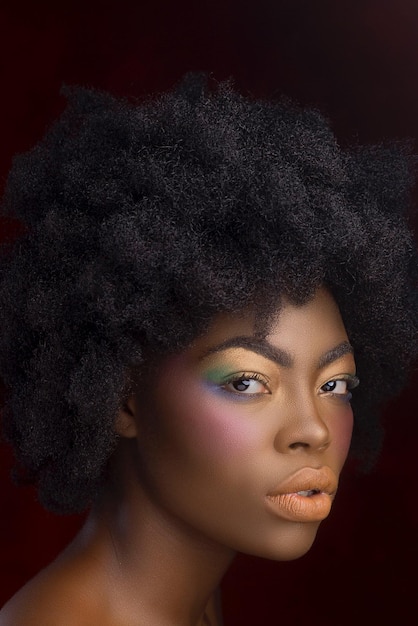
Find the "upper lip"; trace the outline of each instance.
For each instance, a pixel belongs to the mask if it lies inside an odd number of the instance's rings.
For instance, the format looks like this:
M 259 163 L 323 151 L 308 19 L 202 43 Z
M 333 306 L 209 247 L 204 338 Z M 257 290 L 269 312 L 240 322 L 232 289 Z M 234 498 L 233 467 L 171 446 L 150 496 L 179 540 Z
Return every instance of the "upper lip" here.
M 304 467 L 298 470 L 283 481 L 273 490 L 267 495 L 271 497 L 303 491 L 308 491 L 313 490 L 333 496 L 337 489 L 338 483 L 338 479 L 335 473 L 327 466 L 323 466 L 319 468 Z

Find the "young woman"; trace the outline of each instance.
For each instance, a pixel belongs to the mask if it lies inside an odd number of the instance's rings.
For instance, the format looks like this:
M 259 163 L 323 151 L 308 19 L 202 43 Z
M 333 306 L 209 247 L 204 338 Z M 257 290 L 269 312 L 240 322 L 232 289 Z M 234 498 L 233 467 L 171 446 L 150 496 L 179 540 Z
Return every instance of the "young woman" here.
M 412 159 L 403 145 L 341 150 L 321 114 L 288 104 L 245 99 L 224 83 L 211 92 L 200 78 L 192 78 L 171 93 L 140 103 L 123 102 L 89 90 L 70 91 L 68 108 L 39 145 L 13 163 L 3 206 L 26 224 L 27 232 L 13 248 L 3 250 L 1 273 L 1 374 L 9 390 L 3 417 L 5 435 L 14 445 L 22 479 L 36 482 L 43 505 L 59 513 L 91 509 L 84 528 L 58 559 L 21 590 L 0 612 L 0 625 L 191 626 L 222 623 L 216 603 L 216 588 L 237 551 L 280 560 L 296 559 L 310 548 L 321 520 L 328 515 L 350 443 L 355 408 L 353 451 L 369 464 L 379 445 L 377 405 L 402 386 L 417 343 L 416 252 L 403 214 L 408 206 Z

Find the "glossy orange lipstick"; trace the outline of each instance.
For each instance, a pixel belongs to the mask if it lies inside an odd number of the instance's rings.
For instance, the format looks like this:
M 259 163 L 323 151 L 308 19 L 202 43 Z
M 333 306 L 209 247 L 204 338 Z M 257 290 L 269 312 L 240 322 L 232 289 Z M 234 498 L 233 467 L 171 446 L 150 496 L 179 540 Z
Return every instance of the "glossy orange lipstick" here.
M 273 491 L 266 496 L 266 502 L 269 509 L 281 518 L 297 522 L 312 522 L 324 520 L 329 514 L 338 484 L 337 476 L 329 467 L 325 466 L 317 469 L 307 467 L 300 469 L 284 481 Z

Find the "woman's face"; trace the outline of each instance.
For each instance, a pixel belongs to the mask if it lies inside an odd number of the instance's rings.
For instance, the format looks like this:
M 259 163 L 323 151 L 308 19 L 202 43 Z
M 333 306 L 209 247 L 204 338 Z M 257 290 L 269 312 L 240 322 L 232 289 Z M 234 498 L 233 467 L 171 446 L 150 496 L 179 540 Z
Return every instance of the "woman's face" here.
M 321 520 L 327 516 L 337 488 L 338 478 L 348 452 L 352 429 L 352 411 L 350 405 L 350 389 L 356 384 L 354 359 L 337 305 L 326 289 L 320 289 L 307 305 L 296 307 L 288 303 L 276 317 L 266 337 L 260 340 L 254 333 L 253 315 L 224 315 L 217 318 L 207 333 L 181 354 L 166 359 L 134 399 L 137 428 L 138 465 L 141 485 L 153 503 L 176 525 L 182 525 L 205 538 L 238 551 L 278 560 L 297 558 L 310 548 Z

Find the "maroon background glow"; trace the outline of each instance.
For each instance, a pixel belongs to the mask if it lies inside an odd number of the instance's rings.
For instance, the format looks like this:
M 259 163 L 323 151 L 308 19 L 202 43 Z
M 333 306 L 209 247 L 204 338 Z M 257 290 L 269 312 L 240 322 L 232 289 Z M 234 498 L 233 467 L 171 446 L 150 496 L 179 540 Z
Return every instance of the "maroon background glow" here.
M 123 95 L 138 95 L 170 87 L 186 70 L 209 70 L 219 80 L 233 75 L 240 89 L 260 95 L 288 94 L 304 104 L 316 105 L 333 120 L 334 128 L 342 141 L 355 137 L 364 142 L 396 137 L 418 137 L 418 2 L 414 0 L 177 0 L 96 1 L 64 0 L 58 2 L 10 0 L 0 6 L 0 45 L 1 113 L 0 176 L 3 183 L 14 153 L 30 147 L 64 106 L 58 91 L 62 83 L 90 85 Z M 416 617 L 416 564 L 418 557 L 418 508 L 416 502 L 418 420 L 417 373 L 408 390 L 386 409 L 387 438 L 377 469 L 365 478 L 346 471 L 331 518 L 322 524 L 314 549 L 303 559 L 289 563 L 276 563 L 240 556 L 223 584 L 225 626 L 249 626 L 280 623 L 343 626 L 367 622 L 377 624 L 414 624 Z M 41 510 L 31 489 L 16 489 L 7 478 L 12 456 L 4 444 L 0 451 L 0 604 L 59 551 L 80 523 L 80 518 L 58 518 Z M 13 225 L 1 222 L 2 236 L 15 230 Z

